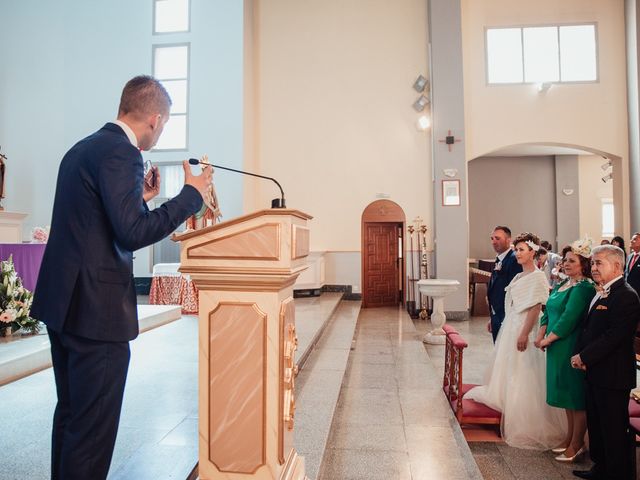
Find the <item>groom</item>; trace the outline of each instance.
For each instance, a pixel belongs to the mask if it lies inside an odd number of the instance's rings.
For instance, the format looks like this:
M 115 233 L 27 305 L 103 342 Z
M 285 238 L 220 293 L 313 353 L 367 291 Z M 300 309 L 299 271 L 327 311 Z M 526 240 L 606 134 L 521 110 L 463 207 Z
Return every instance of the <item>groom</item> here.
M 517 273 L 522 272 L 522 267 L 517 263 L 514 252 L 511 248 L 511 230 L 505 226 L 496 226 L 491 235 L 491 240 L 493 248 L 497 254 L 495 265 L 490 280 L 487 291 L 487 296 L 490 309 L 490 320 L 487 325 L 487 330 L 492 333 L 494 344 L 505 316 L 505 287 L 510 283 Z
M 632 459 L 633 445 L 629 430 L 628 407 L 630 390 L 636 386 L 634 338 L 640 312 L 640 301 L 635 291 L 624 281 L 624 252 L 614 245 L 602 245 L 593 249 L 591 274 L 601 288 L 594 297 L 575 348 L 576 355 L 571 358 L 572 367 L 586 370 L 586 408 L 590 445 L 590 455 L 595 465 L 588 471 L 573 470 L 575 476 L 586 479 L 627 480 L 636 478 Z

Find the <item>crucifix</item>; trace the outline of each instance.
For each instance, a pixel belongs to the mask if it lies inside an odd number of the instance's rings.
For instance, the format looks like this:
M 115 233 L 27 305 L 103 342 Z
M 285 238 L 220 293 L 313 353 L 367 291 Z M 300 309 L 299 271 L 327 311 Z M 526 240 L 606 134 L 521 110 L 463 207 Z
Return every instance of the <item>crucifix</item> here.
M 438 140 L 440 143 L 444 143 L 448 146 L 448 151 L 451 152 L 452 146 L 455 143 L 461 142 L 461 139 L 456 139 L 452 134 L 451 130 L 448 130 L 447 134 L 444 139 Z

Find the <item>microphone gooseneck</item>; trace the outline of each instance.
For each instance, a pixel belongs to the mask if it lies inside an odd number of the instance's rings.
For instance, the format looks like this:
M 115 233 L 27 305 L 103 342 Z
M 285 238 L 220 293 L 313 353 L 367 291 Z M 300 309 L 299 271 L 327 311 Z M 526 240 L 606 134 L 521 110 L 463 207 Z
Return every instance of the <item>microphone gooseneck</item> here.
M 188 160 L 191 165 L 199 165 L 209 166 L 242 174 L 256 177 L 271 180 L 277 185 L 280 190 L 281 198 L 277 198 L 272 200 L 271 208 L 286 208 L 284 193 L 282 188 L 278 181 L 271 177 L 266 176 L 222 166 L 206 162 L 203 162 L 195 158 L 191 158 Z

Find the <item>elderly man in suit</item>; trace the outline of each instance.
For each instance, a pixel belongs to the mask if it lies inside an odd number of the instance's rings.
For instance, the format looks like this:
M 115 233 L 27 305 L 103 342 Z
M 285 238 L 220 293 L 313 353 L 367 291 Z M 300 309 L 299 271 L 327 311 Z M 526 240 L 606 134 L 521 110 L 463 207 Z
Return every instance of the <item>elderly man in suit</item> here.
M 627 259 L 625 270 L 625 278 L 627 282 L 636 292 L 640 294 L 640 233 L 637 232 L 632 235 L 630 242 L 630 253 Z
M 590 455 L 595 465 L 588 471 L 573 470 L 575 476 L 587 479 L 620 480 L 635 479 L 628 422 L 628 405 L 630 390 L 636 386 L 634 338 L 640 313 L 640 301 L 637 294 L 624 280 L 624 253 L 619 247 L 604 244 L 593 249 L 591 274 L 600 287 L 592 301 L 582 330 L 576 345 L 576 353 L 571 359 L 572 367 L 586 370 L 586 408 L 590 445 Z
M 494 268 L 487 289 L 487 296 L 490 309 L 490 320 L 487 325 L 487 330 L 492 333 L 494 344 L 505 316 L 505 287 L 510 283 L 517 273 L 522 272 L 522 267 L 517 262 L 513 251 L 511 247 L 511 230 L 505 226 L 496 226 L 491 235 L 492 246 L 497 255 Z
M 201 207 L 203 196 L 211 184 L 211 172 L 208 168 L 199 176 L 192 175 L 188 163 L 184 163 L 185 185 L 177 196 L 150 212 L 145 203 L 159 192 L 159 177 L 155 171 L 156 181 L 144 181 L 142 150 L 149 150 L 155 145 L 169 117 L 171 100 L 163 86 L 152 77 L 140 76 L 129 81 L 123 89 L 117 120 L 75 144 L 63 157 L 59 170 L 49 239 L 44 255 L 35 292 L 32 315 L 47 324 L 58 399 L 53 419 L 51 478 L 55 480 L 99 480 L 107 477 L 116 437 L 130 355 L 129 342 L 138 335 L 136 299 L 133 277 L 133 251 L 161 240 Z

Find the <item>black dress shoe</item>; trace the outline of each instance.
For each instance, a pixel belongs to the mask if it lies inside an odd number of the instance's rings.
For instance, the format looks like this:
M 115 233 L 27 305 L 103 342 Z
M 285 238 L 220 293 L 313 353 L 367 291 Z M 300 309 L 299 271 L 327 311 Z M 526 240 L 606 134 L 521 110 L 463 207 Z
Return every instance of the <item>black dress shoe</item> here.
M 589 469 L 591 470 L 573 470 L 572 472 L 574 476 L 584 479 L 591 480 L 598 480 L 600 477 L 596 472 L 594 468 Z

